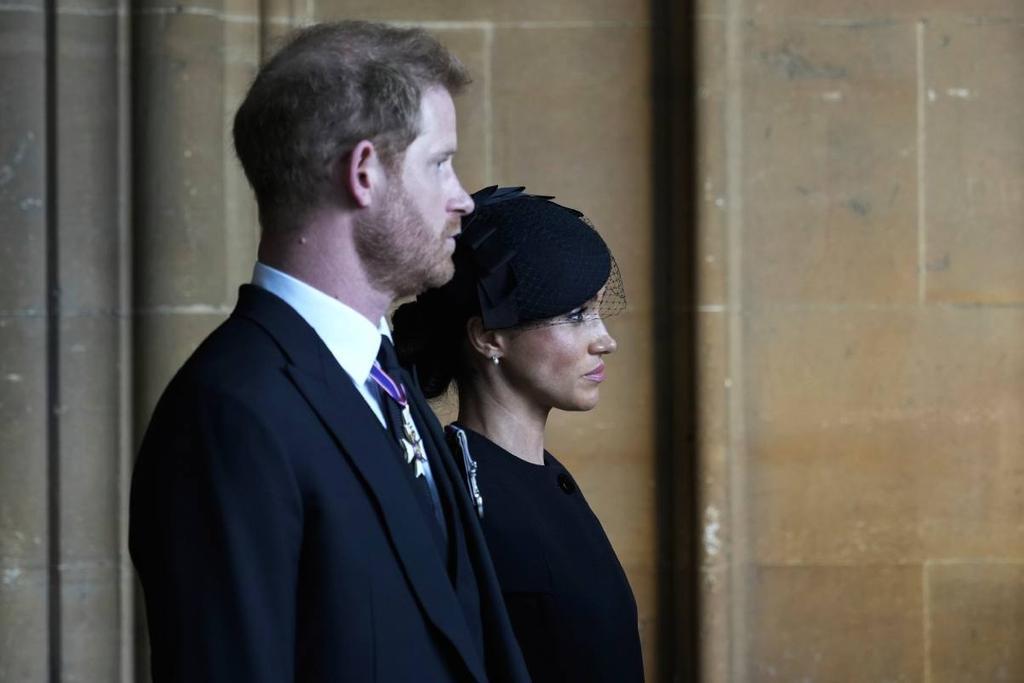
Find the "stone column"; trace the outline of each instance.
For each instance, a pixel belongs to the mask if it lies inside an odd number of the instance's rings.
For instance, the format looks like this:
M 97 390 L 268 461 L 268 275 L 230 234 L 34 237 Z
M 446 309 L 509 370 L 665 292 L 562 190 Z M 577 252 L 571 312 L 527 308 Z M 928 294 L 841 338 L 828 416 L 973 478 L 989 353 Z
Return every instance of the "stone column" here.
M 51 609 L 51 662 L 59 654 L 59 680 L 104 681 L 131 680 L 132 614 L 132 574 L 125 547 L 127 532 L 126 504 L 131 462 L 130 264 L 128 102 L 127 4 L 115 0 L 60 0 L 57 6 L 53 69 L 55 88 L 47 101 L 55 124 L 54 148 L 49 158 L 55 193 L 51 204 L 57 220 L 48 247 L 51 265 L 51 338 L 52 388 L 49 407 L 57 424 L 50 447 L 55 453 L 48 479 L 57 497 L 51 500 L 50 514 L 59 522 L 51 527 L 51 547 L 60 548 L 55 560 L 60 580 L 59 611 Z M 58 672 L 51 668 L 51 681 Z
M 46 147 L 47 143 L 46 68 L 46 25 L 42 1 L 0 5 L 0 155 L 0 224 L 4 225 L 0 261 L 4 284 L 0 291 L 0 427 L 0 663 L 0 671 L 11 680 L 45 680 L 48 668 L 48 607 L 47 480 L 48 440 L 47 277 Z
M 0 565 L 0 678 L 7 680 L 128 680 L 131 674 L 131 573 L 124 550 L 130 441 L 128 428 L 131 402 L 129 383 L 127 156 L 127 21 L 118 0 L 69 1 L 0 6 L 0 121 L 0 222 L 5 226 L 3 260 L 5 286 L 0 292 L 0 421 Z

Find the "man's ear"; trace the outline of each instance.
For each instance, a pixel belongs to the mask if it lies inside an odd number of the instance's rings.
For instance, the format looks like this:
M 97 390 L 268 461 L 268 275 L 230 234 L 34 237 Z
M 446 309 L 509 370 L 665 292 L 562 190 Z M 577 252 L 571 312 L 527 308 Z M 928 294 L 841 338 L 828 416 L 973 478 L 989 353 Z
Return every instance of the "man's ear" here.
M 504 335 L 499 331 L 485 330 L 480 317 L 476 316 L 466 321 L 466 332 L 471 348 L 486 359 L 502 358 L 506 350 L 506 341 Z
M 379 154 L 371 141 L 367 140 L 362 140 L 354 146 L 350 154 L 343 158 L 340 163 L 341 176 L 340 180 L 355 205 L 360 208 L 365 208 L 371 205 L 375 188 L 383 179 L 383 168 Z

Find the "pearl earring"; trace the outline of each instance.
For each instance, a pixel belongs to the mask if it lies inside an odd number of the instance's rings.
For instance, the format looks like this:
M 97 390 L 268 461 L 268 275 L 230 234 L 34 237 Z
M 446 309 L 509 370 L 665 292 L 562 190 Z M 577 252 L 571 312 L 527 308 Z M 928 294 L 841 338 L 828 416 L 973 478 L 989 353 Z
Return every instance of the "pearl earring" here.
M 496 355 L 492 355 L 490 358 L 494 365 L 497 366 L 500 364 L 500 358 Z

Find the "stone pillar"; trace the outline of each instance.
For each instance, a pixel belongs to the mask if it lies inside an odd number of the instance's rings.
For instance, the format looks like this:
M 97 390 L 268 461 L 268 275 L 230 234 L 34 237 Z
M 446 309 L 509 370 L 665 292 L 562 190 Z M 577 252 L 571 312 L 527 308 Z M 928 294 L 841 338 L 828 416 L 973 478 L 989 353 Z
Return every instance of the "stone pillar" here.
M 128 107 L 127 3 L 111 0 L 61 0 L 56 11 L 55 88 L 50 103 L 56 126 L 54 165 L 56 230 L 48 247 L 56 274 L 52 301 L 59 309 L 59 324 L 50 334 L 56 336 L 56 395 L 50 396 L 57 424 L 58 469 L 49 474 L 59 496 L 50 513 L 59 515 L 59 525 L 50 530 L 59 535 L 60 624 L 50 623 L 50 630 L 59 629 L 59 641 L 50 641 L 60 648 L 60 680 L 107 681 L 130 680 L 132 637 L 132 572 L 125 548 L 127 533 L 126 507 L 131 461 L 130 261 Z
M 0 80 L 3 84 L 0 141 L 0 221 L 5 227 L 4 288 L 0 294 L 0 346 L 4 348 L 0 401 L 3 424 L 0 469 L 0 559 L 4 576 L 0 589 L 0 677 L 12 680 L 129 680 L 131 675 L 131 572 L 124 549 L 126 530 L 125 504 L 130 463 L 129 265 L 126 19 L 117 0 L 69 0 L 65 2 L 0 6 Z
M 14 680 L 45 680 L 48 672 L 48 618 L 49 552 L 48 538 L 49 382 L 47 302 L 47 180 L 46 23 L 41 0 L 16 6 L 0 5 L 0 154 L 0 225 L 4 225 L 0 261 L 4 284 L 0 293 L 0 430 L 0 658 L 6 676 Z

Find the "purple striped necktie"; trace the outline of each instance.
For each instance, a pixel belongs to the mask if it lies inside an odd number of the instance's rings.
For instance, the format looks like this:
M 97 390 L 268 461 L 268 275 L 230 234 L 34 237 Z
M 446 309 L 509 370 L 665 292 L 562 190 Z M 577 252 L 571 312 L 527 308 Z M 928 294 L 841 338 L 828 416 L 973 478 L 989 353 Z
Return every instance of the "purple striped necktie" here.
M 392 342 L 386 337 L 382 335 L 380 348 L 369 375 L 377 385 L 391 400 L 383 399 L 385 405 L 381 405 L 390 432 L 402 449 L 406 462 L 413 468 L 414 479 L 423 481 L 426 487 L 425 491 L 427 495 L 443 537 L 447 539 L 446 523 L 439 496 L 432 478 L 424 476 L 430 467 L 425 447 L 411 413 L 408 398 L 403 384 L 397 379 L 401 370 Z
M 370 376 L 379 387 L 383 391 L 392 399 L 399 404 L 400 408 L 405 408 L 408 404 L 406 393 L 403 385 L 391 377 L 381 366 L 379 361 L 375 360 L 370 371 Z

